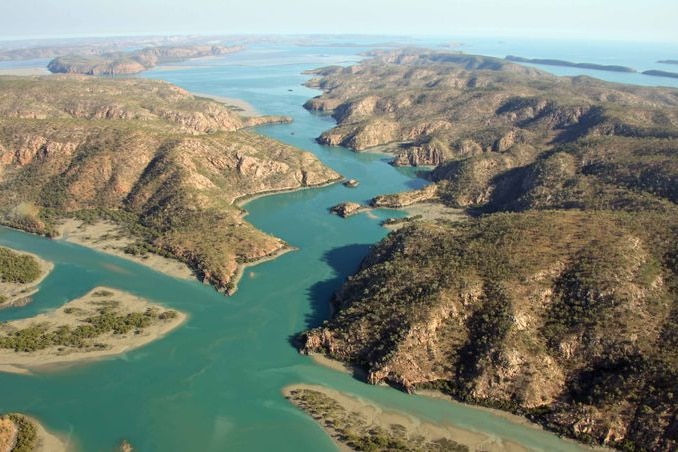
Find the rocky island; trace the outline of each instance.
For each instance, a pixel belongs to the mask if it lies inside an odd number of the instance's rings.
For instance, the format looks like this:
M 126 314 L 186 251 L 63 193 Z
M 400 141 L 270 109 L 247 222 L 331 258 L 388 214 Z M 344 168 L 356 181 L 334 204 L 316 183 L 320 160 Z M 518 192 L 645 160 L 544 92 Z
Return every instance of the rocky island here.
M 115 52 L 96 54 L 71 54 L 58 57 L 50 61 L 47 67 L 51 73 L 70 73 L 86 75 L 123 75 L 139 73 L 161 64 L 184 61 L 188 59 L 212 56 L 219 56 L 241 51 L 244 47 L 238 46 L 195 45 L 191 46 L 168 46 L 150 47 L 130 52 Z
M 299 349 L 306 354 L 319 353 L 364 369 L 370 384 L 386 383 L 410 392 L 437 390 L 458 400 L 512 411 L 568 437 L 627 450 L 672 450 L 678 447 L 678 407 L 674 394 L 678 393 L 678 296 L 678 150 L 678 90 L 611 84 L 585 77 L 558 77 L 495 58 L 425 51 L 380 52 L 358 66 L 320 68 L 311 84 L 326 90 L 306 107 L 331 113 L 339 123 L 318 140 L 362 150 L 377 146 L 390 148 L 399 164 L 436 165 L 427 189 L 375 198 L 373 206 L 395 207 L 424 201 L 467 211 L 472 217 L 463 221 L 429 220 L 410 221 L 377 245 L 333 298 L 335 316 L 324 324 L 299 335 Z
M 118 229 L 101 232 L 121 236 L 126 242 L 124 251 L 130 256 L 161 255 L 179 260 L 189 266 L 201 280 L 227 291 L 233 290 L 239 265 L 274 255 L 288 247 L 281 240 L 256 230 L 244 220 L 244 210 L 235 204 L 237 200 L 258 194 L 317 186 L 340 180 L 341 176 L 326 167 L 313 155 L 245 130 L 249 126 L 285 120 L 279 117 L 240 117 L 218 102 L 196 97 L 169 83 L 143 80 L 104 79 L 81 76 L 52 76 L 43 78 L 0 77 L 0 223 L 22 230 L 55 237 L 66 220 L 86 225 L 111 224 Z

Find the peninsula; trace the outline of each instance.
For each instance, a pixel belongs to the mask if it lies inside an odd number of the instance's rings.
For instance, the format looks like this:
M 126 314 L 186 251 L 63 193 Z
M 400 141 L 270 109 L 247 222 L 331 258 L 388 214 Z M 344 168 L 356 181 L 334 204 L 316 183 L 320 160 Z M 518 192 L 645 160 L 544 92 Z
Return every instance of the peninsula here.
M 428 188 L 376 197 L 371 204 L 376 207 L 398 207 L 425 202 L 469 213 L 465 221 L 424 219 L 409 221 L 377 245 L 333 298 L 334 318 L 298 336 L 299 348 L 303 353 L 319 353 L 364 369 L 368 383 L 386 383 L 410 392 L 435 389 L 455 399 L 518 413 L 564 436 L 627 450 L 671 450 L 676 448 L 678 367 L 674 350 L 678 345 L 678 241 L 678 90 L 613 84 L 586 77 L 558 77 L 496 58 L 418 50 L 380 52 L 356 66 L 322 68 L 310 84 L 324 89 L 324 94 L 307 102 L 307 108 L 331 113 L 338 121 L 337 127 L 322 134 L 319 141 L 360 151 L 378 146 L 394 152 L 396 165 L 435 165 Z
M 12 306 L 19 306 L 30 302 L 30 296 L 37 292 L 37 285 L 49 274 L 53 267 L 53 264 L 42 259 L 37 256 L 27 253 L 15 251 L 4 247 L 0 247 L 0 309 Z
M 590 63 L 575 63 L 573 62 L 555 59 L 537 59 L 539 58 L 532 59 L 510 55 L 505 58 L 505 60 L 520 63 L 536 64 L 554 66 L 568 67 L 616 72 L 638 72 L 634 69 L 629 67 L 616 65 L 605 65 Z
M 202 280 L 226 291 L 233 290 L 239 266 L 274 255 L 288 247 L 283 241 L 258 231 L 244 220 L 245 211 L 235 204 L 237 200 L 260 194 L 317 186 L 341 180 L 340 175 L 327 168 L 313 155 L 245 130 L 249 126 L 290 120 L 284 117 L 240 117 L 218 102 L 194 96 L 182 89 L 164 82 L 132 79 L 105 79 L 81 76 L 51 76 L 43 78 L 0 77 L 0 223 L 30 232 L 56 237 L 65 220 L 87 225 L 108 224 L 99 232 L 123 239 L 125 252 L 131 256 L 160 255 L 184 262 Z

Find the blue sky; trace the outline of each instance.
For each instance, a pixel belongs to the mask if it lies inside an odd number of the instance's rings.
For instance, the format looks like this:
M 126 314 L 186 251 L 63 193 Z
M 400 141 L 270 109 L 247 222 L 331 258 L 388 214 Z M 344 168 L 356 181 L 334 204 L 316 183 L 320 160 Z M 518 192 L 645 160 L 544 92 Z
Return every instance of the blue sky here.
M 327 33 L 467 35 L 542 37 L 678 42 L 678 0 L 329 0 L 60 0 L 0 0 L 0 38 L 142 34 Z

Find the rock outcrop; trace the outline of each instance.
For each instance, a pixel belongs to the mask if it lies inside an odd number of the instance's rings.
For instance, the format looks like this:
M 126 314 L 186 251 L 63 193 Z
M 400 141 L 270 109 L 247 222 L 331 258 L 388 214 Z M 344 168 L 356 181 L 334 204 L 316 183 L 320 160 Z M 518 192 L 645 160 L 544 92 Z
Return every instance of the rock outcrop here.
M 354 215 L 368 208 L 367 207 L 355 202 L 345 202 L 337 205 L 331 208 L 330 212 L 344 218 Z

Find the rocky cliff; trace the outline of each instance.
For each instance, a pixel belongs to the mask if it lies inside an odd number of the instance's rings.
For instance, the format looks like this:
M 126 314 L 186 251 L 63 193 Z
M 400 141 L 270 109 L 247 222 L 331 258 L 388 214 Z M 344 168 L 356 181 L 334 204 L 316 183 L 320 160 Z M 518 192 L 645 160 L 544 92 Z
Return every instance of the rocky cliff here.
M 244 130 L 248 123 L 217 102 L 195 97 L 178 87 L 162 82 L 139 80 L 104 80 L 78 76 L 54 76 L 46 78 L 0 78 L 0 216 L 2 223 L 40 234 L 53 235 L 60 218 L 71 216 L 87 221 L 108 220 L 125 226 L 130 236 L 139 241 L 129 252 L 153 252 L 165 254 L 187 262 L 201 278 L 220 288 L 230 289 L 238 264 L 267 256 L 280 250 L 284 243 L 255 229 L 243 219 L 243 211 L 232 204 L 239 198 L 265 192 L 320 185 L 338 179 L 339 175 L 324 166 L 312 155 Z
M 678 340 L 678 191 L 678 90 L 610 84 L 583 77 L 559 78 L 497 60 L 459 55 L 448 57 L 429 52 L 387 52 L 352 68 L 326 68 L 314 83 L 327 91 L 308 105 L 332 110 L 340 125 L 325 134 L 337 143 L 394 143 L 399 164 L 435 163 L 431 185 L 422 190 L 376 197 L 373 206 L 397 207 L 426 200 L 464 208 L 475 218 L 462 223 L 413 221 L 380 243 L 334 297 L 335 316 L 323 325 L 299 335 L 302 352 L 321 353 L 365 368 L 371 383 L 388 383 L 409 391 L 433 387 L 461 400 L 509 410 L 524 415 L 550 429 L 586 442 L 605 444 L 627 450 L 675 450 L 678 446 L 677 359 L 673 351 Z M 380 136 L 362 134 L 369 124 L 389 123 Z M 443 127 L 428 127 L 441 121 L 448 123 Z

